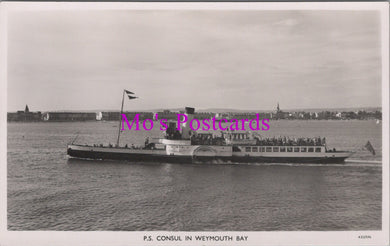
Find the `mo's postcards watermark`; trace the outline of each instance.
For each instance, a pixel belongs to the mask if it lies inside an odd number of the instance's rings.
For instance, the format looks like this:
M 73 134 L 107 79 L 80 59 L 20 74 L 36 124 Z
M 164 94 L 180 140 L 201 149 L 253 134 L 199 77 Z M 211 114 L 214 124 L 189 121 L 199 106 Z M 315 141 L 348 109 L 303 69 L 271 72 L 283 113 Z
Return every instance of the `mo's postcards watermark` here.
M 269 119 L 260 119 L 259 114 L 257 114 L 255 119 L 223 119 L 218 119 L 214 117 L 210 119 L 204 119 L 200 120 L 187 115 L 188 114 L 177 114 L 176 126 L 179 131 L 182 129 L 182 125 L 185 124 L 190 127 L 191 130 L 195 131 L 200 130 L 207 131 L 211 130 L 218 131 L 232 131 L 241 130 L 245 131 L 251 129 L 249 130 L 256 131 L 266 131 L 270 130 Z M 154 125 L 154 120 L 150 119 L 145 119 L 141 124 L 139 118 L 140 114 L 136 114 L 133 119 L 130 123 L 125 114 L 121 114 L 122 120 L 122 126 L 121 130 L 126 131 L 125 124 L 126 123 L 128 130 L 133 130 L 140 131 L 140 124 L 144 130 L 149 131 L 153 129 Z M 160 125 L 159 129 L 162 131 L 166 131 L 168 128 L 168 119 L 158 119 L 158 114 L 156 114 L 155 119 Z M 246 123 L 250 123 L 247 126 Z M 245 128 L 247 127 L 250 129 Z

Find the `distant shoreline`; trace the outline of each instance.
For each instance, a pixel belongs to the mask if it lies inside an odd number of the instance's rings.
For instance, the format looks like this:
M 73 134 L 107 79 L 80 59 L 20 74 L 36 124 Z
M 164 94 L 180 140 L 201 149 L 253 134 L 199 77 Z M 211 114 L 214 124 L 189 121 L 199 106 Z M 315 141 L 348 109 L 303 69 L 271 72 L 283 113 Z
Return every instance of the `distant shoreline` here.
M 288 109 L 283 109 L 284 111 L 293 112 L 316 112 L 327 111 L 331 112 L 344 111 L 366 111 L 370 112 L 379 110 L 380 112 L 382 109 L 382 107 L 377 107 L 373 106 L 371 107 L 351 107 L 329 108 L 310 108 Z M 255 112 L 262 113 L 270 113 L 276 111 L 273 109 L 266 110 L 246 109 L 219 108 L 208 108 L 206 109 L 197 109 L 196 112 L 201 113 L 257 113 Z M 36 112 L 70 112 L 68 113 L 77 112 L 89 113 L 106 112 L 119 112 L 119 110 L 104 109 L 86 110 L 69 110 L 65 109 L 63 110 L 36 110 Z M 166 109 L 160 108 L 155 109 L 137 110 L 126 110 L 126 112 L 161 112 L 167 110 L 173 112 L 178 112 L 183 111 L 183 108 L 170 108 Z M 7 111 L 7 113 L 14 113 L 18 111 Z
M 342 119 L 309 119 L 305 120 L 301 119 L 270 119 L 270 121 L 275 122 L 279 121 L 284 122 L 290 121 L 291 122 L 303 122 L 301 121 L 308 122 L 326 122 L 324 121 L 333 122 L 351 122 L 372 121 L 377 121 L 377 119 L 346 119 L 348 120 Z M 35 123 L 75 123 L 89 123 L 93 122 L 102 123 L 118 123 L 118 121 L 110 120 L 80 120 L 78 121 L 9 121 L 6 123 L 20 123 L 24 124 Z M 144 120 L 140 120 L 141 123 Z M 380 122 L 383 120 L 379 120 Z
M 276 110 L 264 112 L 240 111 L 229 111 L 227 110 L 219 113 L 217 109 L 211 112 L 204 112 L 201 110 L 193 110 L 194 118 L 199 120 L 215 118 L 219 120 L 224 119 L 230 120 L 233 119 L 252 119 L 258 117 L 262 119 L 281 120 L 281 119 L 296 120 L 344 120 L 359 119 L 357 120 L 369 119 L 382 120 L 382 110 L 378 108 L 370 108 L 370 110 L 344 110 L 332 111 L 328 110 L 312 111 L 308 111 L 298 110 L 300 111 L 281 110 L 278 103 L 276 109 Z M 177 114 L 185 113 L 182 108 L 177 111 L 170 110 L 142 111 L 95 111 L 91 112 L 83 111 L 64 112 L 54 111 L 43 112 L 39 111 L 30 111 L 28 105 L 26 105 L 25 110 L 20 110 L 16 112 L 7 112 L 7 121 L 23 121 L 27 122 L 40 121 L 48 121 L 52 122 L 57 121 L 61 121 L 65 122 L 70 121 L 117 121 L 121 119 L 120 114 L 124 113 L 128 119 L 132 119 L 138 115 L 139 120 L 151 119 L 155 119 L 158 114 L 161 119 L 173 120 L 177 119 Z

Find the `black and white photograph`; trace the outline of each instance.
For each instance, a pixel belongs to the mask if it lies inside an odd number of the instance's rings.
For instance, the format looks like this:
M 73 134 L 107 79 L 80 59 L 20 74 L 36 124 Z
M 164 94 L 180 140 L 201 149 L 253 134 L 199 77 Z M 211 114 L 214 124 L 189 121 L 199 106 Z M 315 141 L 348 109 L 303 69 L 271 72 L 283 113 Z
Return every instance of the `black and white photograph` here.
M 1 222 L 0 245 L 389 245 L 389 6 L 387 2 L 331 3 L 262 3 L 256 2 L 181 3 L 147 2 L 141 3 L 1 2 L 0 124 Z

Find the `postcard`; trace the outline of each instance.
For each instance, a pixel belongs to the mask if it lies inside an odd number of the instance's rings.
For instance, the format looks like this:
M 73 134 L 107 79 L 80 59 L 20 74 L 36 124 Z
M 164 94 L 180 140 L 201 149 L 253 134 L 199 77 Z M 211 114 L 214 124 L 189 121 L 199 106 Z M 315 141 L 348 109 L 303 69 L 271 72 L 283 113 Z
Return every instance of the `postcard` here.
M 0 245 L 10 245 L 187 245 L 389 245 L 389 5 L 385 2 L 326 3 L 262 2 L 1 2 L 0 7 L 1 92 L 0 109 L 1 212 Z

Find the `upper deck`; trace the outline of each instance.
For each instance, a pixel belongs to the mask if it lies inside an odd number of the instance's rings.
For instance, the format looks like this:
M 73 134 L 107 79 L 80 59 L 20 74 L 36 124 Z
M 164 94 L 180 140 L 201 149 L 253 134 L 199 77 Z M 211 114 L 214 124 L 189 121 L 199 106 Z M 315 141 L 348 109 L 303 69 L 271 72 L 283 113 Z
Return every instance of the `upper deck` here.
M 238 145 L 233 147 L 233 152 L 244 152 L 248 153 L 257 152 L 279 152 L 294 153 L 292 152 L 298 153 L 296 152 L 303 153 L 323 153 L 327 152 L 325 146 L 252 146 Z

